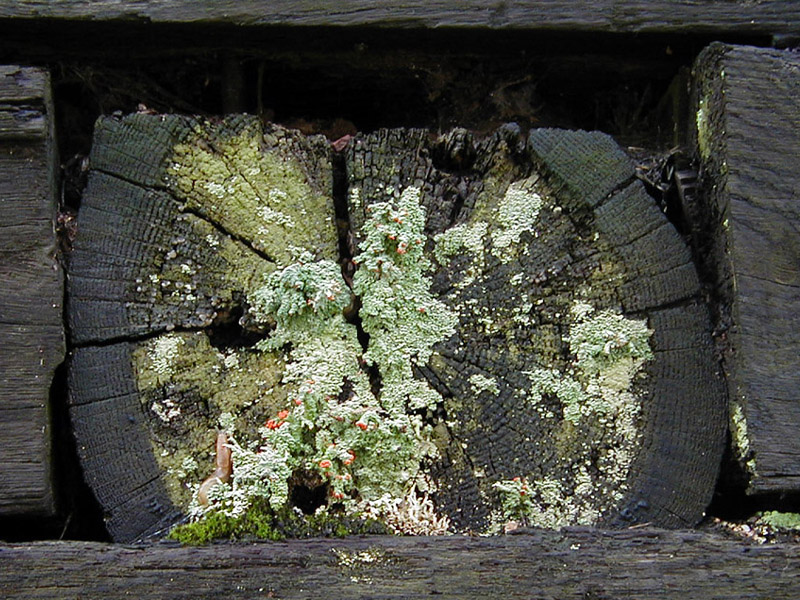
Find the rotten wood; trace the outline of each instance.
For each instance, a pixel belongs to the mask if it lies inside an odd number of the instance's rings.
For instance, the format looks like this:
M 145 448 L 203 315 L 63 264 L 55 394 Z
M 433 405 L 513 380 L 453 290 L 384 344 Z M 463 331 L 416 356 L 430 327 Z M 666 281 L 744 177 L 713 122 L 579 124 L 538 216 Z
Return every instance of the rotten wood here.
M 800 575 L 800 547 L 788 544 L 753 545 L 707 533 L 646 529 L 612 532 L 572 528 L 560 531 L 530 531 L 520 535 L 490 538 L 448 537 L 443 538 L 357 537 L 342 539 L 318 539 L 244 545 L 224 544 L 205 547 L 178 547 L 165 545 L 123 546 L 76 542 L 0 545 L 0 582 L 6 598 L 42 598 L 53 599 L 90 597 L 117 598 L 196 598 L 200 597 L 301 599 L 317 597 L 402 599 L 427 596 L 458 599 L 509 598 L 574 600 L 632 598 L 735 600 L 747 598 L 795 599 Z
M 800 8 L 790 0 L 770 0 L 757 3 L 718 1 L 676 3 L 667 1 L 627 0 L 604 0 L 596 2 L 561 0 L 534 3 L 518 1 L 491 4 L 482 0 L 425 2 L 416 0 L 390 4 L 364 1 L 348 2 L 297 0 L 279 2 L 259 1 L 245 4 L 231 0 L 198 2 L 161 0 L 133 2 L 71 0 L 54 3 L 46 0 L 14 0 L 0 3 L 0 19 L 50 19 L 108 21 L 114 20 L 143 21 L 151 23 L 211 23 L 241 25 L 368 26 L 412 28 L 481 27 L 581 32 L 648 33 L 686 33 L 709 32 L 773 34 L 800 34 Z
M 0 471 L 0 516 L 51 516 L 55 510 L 51 477 L 49 395 L 55 369 L 62 362 L 65 350 L 62 317 L 63 282 L 59 265 L 55 257 L 56 245 L 54 229 L 56 205 L 56 151 L 53 136 L 53 115 L 48 72 L 42 69 L 14 66 L 0 66 L 0 277 L 3 281 L 0 294 L 0 417 L 5 439 Z
M 731 430 L 735 454 L 748 479 L 750 492 L 800 492 L 800 388 L 797 381 L 800 370 L 800 251 L 798 195 L 800 188 L 800 161 L 796 150 L 800 144 L 800 57 L 792 52 L 714 44 L 701 53 L 694 67 L 694 96 L 692 138 L 700 167 L 699 198 L 688 197 L 685 208 L 692 227 L 698 256 L 704 263 L 713 284 L 712 299 L 715 306 L 731 405 Z

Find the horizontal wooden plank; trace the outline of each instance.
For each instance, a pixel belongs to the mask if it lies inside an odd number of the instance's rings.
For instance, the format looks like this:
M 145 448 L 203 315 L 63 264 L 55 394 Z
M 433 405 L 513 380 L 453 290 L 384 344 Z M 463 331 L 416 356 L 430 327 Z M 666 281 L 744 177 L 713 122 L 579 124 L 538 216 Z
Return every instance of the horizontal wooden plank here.
M 3 284 L 0 288 L 0 424 L 3 428 L 6 447 L 0 466 L 0 516 L 21 515 L 51 515 L 55 509 L 50 477 L 50 439 L 49 394 L 54 373 L 64 356 L 64 337 L 62 319 L 63 284 L 61 272 L 55 257 L 55 171 L 57 167 L 52 129 L 52 111 L 48 73 L 41 69 L 0 65 L 0 274 Z
M 30 102 L 41 105 L 44 92 L 49 84 L 49 76 L 45 70 L 28 68 L 12 65 L 0 65 L 0 103 L 17 103 Z
M 428 597 L 465 599 L 502 598 L 583 599 L 636 598 L 682 599 L 795 598 L 800 570 L 800 547 L 789 544 L 754 545 L 708 533 L 672 532 L 650 529 L 613 532 L 577 528 L 558 531 L 529 531 L 522 535 L 488 538 L 454 536 L 439 538 L 388 537 L 354 537 L 333 540 L 321 539 L 242 545 L 228 544 L 199 547 L 177 547 L 164 544 L 132 547 L 77 542 L 67 543 L 50 542 L 20 545 L 0 545 L 0 583 L 7 598 L 161 598 L 271 598 L 292 599 L 321 597 L 355 599 L 365 598 L 398 599 Z
M 695 67 L 695 143 L 701 166 L 701 186 L 705 194 L 701 207 L 687 207 L 694 216 L 695 239 L 704 240 L 700 252 L 705 258 L 719 293 L 716 298 L 721 325 L 726 327 L 729 346 L 724 360 L 732 409 L 731 428 L 738 457 L 750 477 L 751 492 L 800 491 L 800 270 L 800 209 L 798 204 L 800 181 L 800 57 L 793 52 L 714 44 L 702 53 Z
M 146 0 L 137 2 L 70 0 L 51 2 L 47 0 L 4 0 L 0 5 L 0 18 L 35 19 L 127 20 L 160 23 L 221 23 L 239 25 L 371 26 L 408 28 L 471 27 L 640 33 L 649 32 L 701 33 L 722 31 L 751 34 L 800 33 L 800 5 L 790 0 L 767 0 L 756 3 L 720 0 L 700 1 L 599 0 L 593 1 L 551 0 L 533 3 L 521 0 L 491 3 L 481 0 L 410 0 L 395 2 L 358 0 L 349 2 L 304 0 L 259 0 L 245 3 L 236 1 Z

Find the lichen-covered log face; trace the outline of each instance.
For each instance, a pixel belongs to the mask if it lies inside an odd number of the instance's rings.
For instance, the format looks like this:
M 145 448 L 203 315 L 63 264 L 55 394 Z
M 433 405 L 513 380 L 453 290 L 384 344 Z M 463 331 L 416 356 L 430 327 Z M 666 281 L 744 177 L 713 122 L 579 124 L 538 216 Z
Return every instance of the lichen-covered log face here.
M 650 518 L 688 522 L 697 519 L 707 496 L 690 500 L 694 507 L 679 515 L 665 516 L 656 493 L 639 485 L 654 423 L 664 404 L 690 402 L 691 398 L 654 398 L 653 372 L 664 364 L 647 317 L 672 300 L 691 304 L 698 287 L 686 251 L 673 231 L 665 235 L 668 225 L 632 178 L 632 165 L 608 138 L 594 134 L 555 132 L 543 137 L 537 132 L 526 147 L 512 128 L 505 128 L 489 139 L 476 144 L 465 131 L 456 131 L 435 142 L 419 131 L 400 137 L 396 131 L 382 131 L 354 140 L 348 157 L 349 203 L 356 240 L 368 237 L 374 203 L 398 202 L 409 188 L 419 190 L 419 201 L 426 211 L 427 253 L 434 263 L 431 291 L 458 319 L 454 334 L 439 342 L 426 365 L 417 365 L 416 376 L 429 381 L 443 396 L 438 413 L 432 417 L 440 454 L 430 465 L 438 504 L 458 529 L 495 530 L 504 522 L 519 521 L 548 527 Z M 660 265 L 655 257 L 630 256 L 630 245 L 663 240 L 671 252 Z M 719 390 L 709 383 L 707 392 L 713 411 L 720 411 Z M 711 446 L 719 453 L 722 432 L 716 423 Z M 678 285 L 671 284 L 675 269 L 686 274 Z M 609 219 L 620 214 L 634 217 L 632 221 Z
M 633 177 L 632 163 L 606 135 L 538 130 L 526 141 L 510 126 L 479 142 L 460 129 L 437 140 L 418 130 L 383 131 L 353 139 L 345 158 L 352 264 L 339 265 L 329 149 L 324 142 L 238 116 L 215 122 L 139 115 L 99 123 L 92 172 L 71 270 L 71 320 L 77 348 L 71 374 L 76 433 L 90 463 L 97 403 L 107 399 L 150 448 L 157 475 L 129 478 L 157 497 L 140 503 L 141 532 L 162 526 L 170 510 L 153 515 L 148 506 L 173 505 L 199 519 L 211 513 L 235 520 L 257 504 L 275 511 L 299 503 L 296 492 L 316 498 L 300 508 L 377 517 L 397 532 L 429 534 L 453 530 L 497 531 L 510 522 L 546 526 L 643 521 L 682 526 L 697 521 L 713 486 L 722 438 L 705 321 L 696 301 L 698 287 L 686 249 Z M 120 540 L 137 528 L 126 522 L 124 484 L 97 485 Z M 234 467 L 217 485 L 210 476 L 218 430 L 225 433 Z M 699 365 L 695 382 L 662 389 L 687 365 Z M 710 418 L 711 428 L 694 425 L 689 408 L 699 395 L 699 411 Z M 119 359 L 93 384 L 104 348 Z M 686 325 L 676 324 L 676 306 L 694 316 Z M 130 469 L 132 459 L 121 457 L 108 472 Z M 208 483 L 200 505 L 195 492 L 203 478 Z M 663 451 L 672 453 L 666 464 L 655 458 Z
M 255 117 L 233 117 L 219 125 L 197 124 L 186 139 L 174 147 L 172 161 L 167 170 L 167 184 L 178 199 L 185 202 L 185 211 L 195 211 L 234 236 L 240 238 L 281 265 L 286 265 L 304 251 L 311 251 L 318 258 L 337 259 L 337 237 L 333 222 L 332 177 L 328 145 L 324 138 L 304 138 L 297 133 L 275 126 L 264 128 Z

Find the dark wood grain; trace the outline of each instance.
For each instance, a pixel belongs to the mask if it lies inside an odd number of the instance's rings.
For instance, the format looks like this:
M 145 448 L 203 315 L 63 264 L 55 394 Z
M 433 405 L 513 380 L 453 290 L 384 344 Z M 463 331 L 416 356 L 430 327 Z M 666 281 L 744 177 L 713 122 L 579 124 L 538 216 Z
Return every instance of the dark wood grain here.
M 796 150 L 800 145 L 800 58 L 796 53 L 716 44 L 703 51 L 695 66 L 695 111 L 699 111 L 693 136 L 701 170 L 702 202 L 687 206 L 694 227 L 700 255 L 704 257 L 714 284 L 722 338 L 726 349 L 725 364 L 732 410 L 743 411 L 744 420 L 732 417 L 732 431 L 742 465 L 749 472 L 751 492 L 800 491 L 800 319 L 800 159 Z
M 57 161 L 52 133 L 52 111 L 48 72 L 39 69 L 0 65 L 0 281 L 0 419 L 6 438 L 0 470 L 0 515 L 50 515 L 55 510 L 50 475 L 50 439 L 49 394 L 54 372 L 65 356 L 62 320 L 62 276 L 55 254 L 54 224 L 56 200 L 55 172 Z
M 800 549 L 794 545 L 777 544 L 757 546 L 705 533 L 648 529 L 613 532 L 569 528 L 562 531 L 531 531 L 523 535 L 489 538 L 448 537 L 442 538 L 358 537 L 244 545 L 223 544 L 206 547 L 179 547 L 160 545 L 129 547 L 78 542 L 0 545 L 0 581 L 6 598 L 166 598 L 266 598 L 303 599 L 320 597 L 401 599 L 427 597 L 474 600 L 491 598 L 582 600 L 628 598 L 676 599 L 699 598 L 734 600 L 748 598 L 795 599 L 800 571 Z
M 197 2 L 160 0 L 130 3 L 112 1 L 92 2 L 85 0 L 72 0 L 53 3 L 46 0 L 22 0 L 0 2 L 0 18 L 110 20 L 144 21 L 158 23 L 226 23 L 240 25 L 309 25 L 410 27 L 473 27 L 642 33 L 647 32 L 673 32 L 692 33 L 716 31 L 743 33 L 797 33 L 800 22 L 800 8 L 789 0 L 774 0 L 757 3 L 716 0 L 704 2 L 693 0 L 679 2 L 635 0 L 603 0 L 599 2 L 556 0 L 533 3 L 520 1 L 504 2 L 438 0 L 432 3 L 413 0 L 397 3 L 359 1 L 349 2 L 298 0 L 275 2 L 262 1 L 241 3 L 234 0 Z

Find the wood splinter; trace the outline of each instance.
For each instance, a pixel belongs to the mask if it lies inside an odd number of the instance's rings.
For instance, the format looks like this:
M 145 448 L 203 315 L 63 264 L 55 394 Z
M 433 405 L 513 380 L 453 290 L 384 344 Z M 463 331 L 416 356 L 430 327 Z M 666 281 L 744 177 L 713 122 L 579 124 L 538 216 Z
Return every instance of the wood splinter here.
M 209 477 L 203 481 L 198 490 L 197 495 L 198 502 L 204 506 L 208 506 L 209 502 L 208 494 L 211 489 L 219 484 L 227 484 L 230 480 L 232 472 L 232 468 L 231 449 L 228 445 L 227 435 L 223 432 L 219 432 L 217 436 L 216 447 L 215 471 Z

